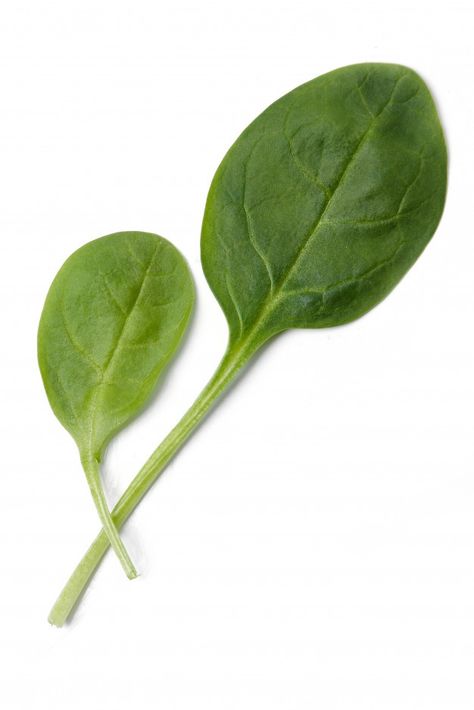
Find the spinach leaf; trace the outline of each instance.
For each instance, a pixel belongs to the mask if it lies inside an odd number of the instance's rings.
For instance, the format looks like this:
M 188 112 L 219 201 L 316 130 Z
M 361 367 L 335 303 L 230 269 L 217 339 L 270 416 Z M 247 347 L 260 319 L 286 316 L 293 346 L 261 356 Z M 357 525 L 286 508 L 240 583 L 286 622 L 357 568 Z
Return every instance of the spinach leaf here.
M 137 576 L 134 568 L 111 520 L 100 481 L 100 463 L 109 440 L 135 416 L 149 398 L 164 368 L 174 354 L 185 331 L 194 302 L 194 289 L 188 268 L 181 254 L 167 240 L 152 234 L 137 232 L 124 232 L 100 238 L 83 246 L 68 259 L 57 274 L 48 293 L 40 321 L 38 336 L 38 359 L 48 399 L 56 416 L 76 441 L 92 494 L 105 528 L 128 575 Z
M 149 458 L 111 512 L 116 526 L 122 525 L 175 454 L 245 364 L 266 340 L 287 329 L 334 326 L 346 323 L 366 313 L 390 292 L 419 256 L 437 227 L 445 201 L 447 160 L 443 134 L 433 100 L 424 82 L 409 68 L 387 64 L 360 64 L 339 69 L 301 86 L 274 103 L 246 129 L 227 153 L 212 182 L 205 210 L 202 233 L 202 259 L 205 275 L 228 320 L 230 333 L 228 349 L 211 380 L 184 416 Z M 105 533 L 101 531 L 61 592 L 49 616 L 50 623 L 60 626 L 66 621 L 110 544 Z
M 442 212 L 446 188 L 446 151 L 441 127 L 432 98 L 424 82 L 411 70 L 397 65 L 363 64 L 339 69 L 300 86 L 270 106 L 244 131 L 222 161 L 210 189 L 203 223 L 202 258 L 205 275 L 229 322 L 232 344 L 252 338 L 257 344 L 288 328 L 336 326 L 350 321 L 367 312 L 388 294 L 415 261 L 435 231 Z

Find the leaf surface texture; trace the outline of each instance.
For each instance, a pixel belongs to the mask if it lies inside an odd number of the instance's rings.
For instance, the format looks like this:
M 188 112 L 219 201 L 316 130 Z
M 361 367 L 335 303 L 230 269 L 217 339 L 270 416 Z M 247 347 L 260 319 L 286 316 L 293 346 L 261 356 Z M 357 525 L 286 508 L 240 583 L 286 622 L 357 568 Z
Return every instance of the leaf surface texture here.
M 433 234 L 441 216 L 446 192 L 446 150 L 441 127 L 430 92 L 417 74 L 404 66 L 385 64 L 361 64 L 338 69 L 302 85 L 271 105 L 242 133 L 223 160 L 213 180 L 207 202 L 202 231 L 202 257 L 205 274 L 228 319 L 233 343 L 260 332 L 261 341 L 290 327 L 320 327 L 338 325 L 361 316 L 387 295 L 412 265 Z
M 164 368 L 174 354 L 185 331 L 194 303 L 194 289 L 188 268 L 180 253 L 167 240 L 152 234 L 137 232 L 124 232 L 97 239 L 78 250 L 66 261 L 54 280 L 47 297 L 40 324 L 38 342 L 40 368 L 51 405 L 57 417 L 74 437 L 82 453 L 87 452 L 99 460 L 107 441 L 138 412 L 149 398 Z

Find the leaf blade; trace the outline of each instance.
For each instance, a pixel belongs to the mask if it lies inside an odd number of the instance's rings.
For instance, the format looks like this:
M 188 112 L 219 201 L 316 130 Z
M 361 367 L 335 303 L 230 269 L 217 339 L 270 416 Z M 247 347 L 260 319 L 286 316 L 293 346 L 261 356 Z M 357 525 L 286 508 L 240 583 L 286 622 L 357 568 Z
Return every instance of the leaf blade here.
M 194 302 L 194 289 L 187 265 L 177 250 L 163 238 L 147 233 L 117 233 L 86 244 L 68 259 L 58 273 L 47 296 L 38 332 L 38 358 L 48 398 L 57 417 L 74 438 L 82 452 L 100 459 L 110 438 L 134 416 L 149 398 L 163 370 L 175 352 L 186 329 Z
M 446 151 L 442 131 L 432 98 L 425 84 L 412 70 L 396 65 L 367 64 L 344 67 L 304 84 L 272 104 L 244 131 L 222 161 L 211 186 L 204 215 L 201 248 L 204 273 L 229 322 L 232 342 L 237 342 L 255 329 L 263 339 L 291 327 L 323 327 L 347 322 L 362 315 L 387 295 L 417 258 L 435 230 L 441 216 L 446 188 Z

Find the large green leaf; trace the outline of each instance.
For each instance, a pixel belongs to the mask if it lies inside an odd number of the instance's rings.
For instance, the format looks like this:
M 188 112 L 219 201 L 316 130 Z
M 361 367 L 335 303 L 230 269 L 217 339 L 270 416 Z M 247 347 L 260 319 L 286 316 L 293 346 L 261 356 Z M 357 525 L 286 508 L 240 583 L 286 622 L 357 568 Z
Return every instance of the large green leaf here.
M 261 341 L 287 328 L 335 326 L 352 320 L 368 311 L 389 293 L 418 257 L 436 229 L 442 212 L 446 189 L 446 151 L 441 127 L 430 92 L 417 74 L 404 66 L 385 64 L 361 64 L 338 69 L 297 88 L 271 105 L 243 132 L 226 155 L 214 178 L 207 201 L 202 234 L 202 257 L 205 274 L 229 321 L 232 343 L 250 339 Z

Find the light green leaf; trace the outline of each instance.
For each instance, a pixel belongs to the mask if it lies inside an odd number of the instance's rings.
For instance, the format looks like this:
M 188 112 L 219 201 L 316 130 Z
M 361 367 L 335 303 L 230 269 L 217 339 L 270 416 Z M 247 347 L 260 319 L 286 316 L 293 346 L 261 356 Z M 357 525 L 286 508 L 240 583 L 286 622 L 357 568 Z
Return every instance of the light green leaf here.
M 175 352 L 186 329 L 194 302 L 194 289 L 188 268 L 183 258 L 173 245 L 159 236 L 140 232 L 124 232 L 100 238 L 83 246 L 68 259 L 55 277 L 47 296 L 40 322 L 38 337 L 38 357 L 44 384 L 51 406 L 60 421 L 75 439 L 97 505 L 104 507 L 102 491 L 98 491 L 98 466 L 108 441 L 135 416 L 149 398 L 164 368 Z

